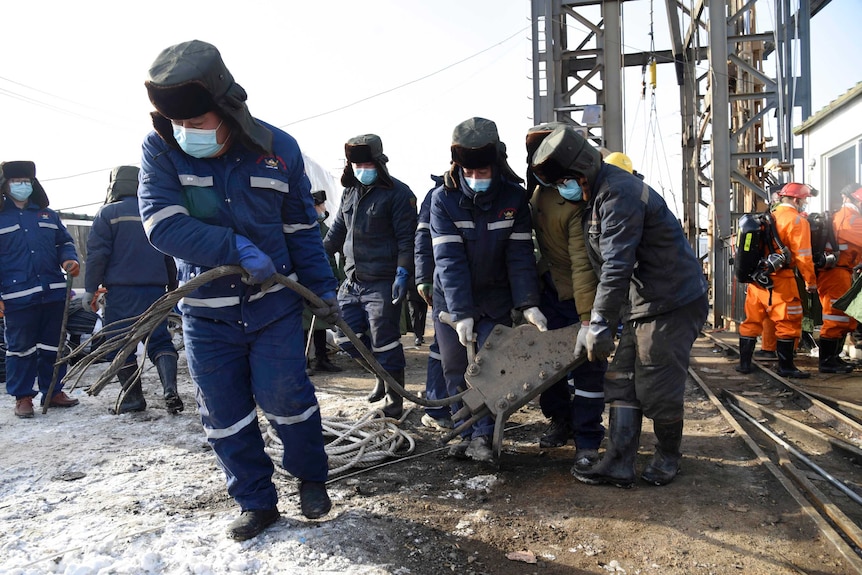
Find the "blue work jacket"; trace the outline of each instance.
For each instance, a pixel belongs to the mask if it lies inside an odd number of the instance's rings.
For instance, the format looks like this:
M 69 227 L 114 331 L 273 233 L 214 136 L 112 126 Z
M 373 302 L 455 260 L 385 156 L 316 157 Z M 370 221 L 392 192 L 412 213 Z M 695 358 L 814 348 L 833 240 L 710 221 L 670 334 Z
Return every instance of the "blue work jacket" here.
M 293 137 L 270 125 L 259 122 L 273 132 L 272 155 L 255 153 L 236 141 L 222 157 L 198 159 L 170 146 L 154 131 L 147 136 L 143 145 L 138 198 L 144 228 L 151 243 L 161 251 L 176 258 L 180 285 L 217 266 L 240 264 L 240 255 L 236 245 L 235 234 L 244 236 L 271 258 L 278 273 L 293 278 L 319 296 L 334 297 L 337 285 L 321 241 L 320 232 L 300 149 Z M 185 315 L 242 323 L 246 331 L 255 331 L 301 308 L 300 295 L 278 283 L 262 294 L 260 285 L 247 286 L 238 274 L 231 274 L 203 285 L 183 298 L 179 309 Z
M 73 240 L 56 212 L 47 208 L 41 209 L 31 201 L 21 210 L 11 200 L 6 198 L 0 214 L 0 292 L 7 312 L 39 304 L 64 300 L 66 292 L 66 279 L 62 269 L 62 262 L 70 260 L 78 260 Z
M 144 232 L 139 211 L 137 196 L 126 196 L 118 201 L 101 206 L 95 217 L 88 237 L 85 282 L 86 291 L 94 294 L 100 285 L 107 287 L 116 285 L 135 286 L 160 286 L 165 287 L 175 279 L 168 277 L 169 269 L 165 255 L 154 248 L 149 242 Z
M 431 192 L 430 225 L 435 267 L 433 286 L 436 311 L 449 311 L 455 321 L 470 317 L 477 319 L 483 316 L 496 319 L 508 316 L 512 309 L 523 309 L 539 305 L 539 287 L 533 246 L 530 210 L 524 187 L 495 175 L 488 191 L 477 194 L 462 184 L 457 188 L 441 186 Z

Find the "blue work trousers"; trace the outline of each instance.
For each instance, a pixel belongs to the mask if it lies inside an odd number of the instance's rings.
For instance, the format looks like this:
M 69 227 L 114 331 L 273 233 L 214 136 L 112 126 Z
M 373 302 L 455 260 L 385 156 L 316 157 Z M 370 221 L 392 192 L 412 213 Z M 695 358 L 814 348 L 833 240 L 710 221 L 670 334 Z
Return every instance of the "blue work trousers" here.
M 570 391 L 567 379 L 563 378 L 541 393 L 539 402 L 542 412 L 548 418 L 559 420 L 569 420 L 572 426 L 575 441 L 577 449 L 598 449 L 604 436 L 604 428 L 602 424 L 602 416 L 604 409 L 604 378 L 608 365 L 606 360 L 584 362 L 570 372 L 569 376 L 574 384 L 574 393 Z M 543 282 L 543 288 L 540 301 L 540 309 L 547 318 L 549 330 L 558 329 L 573 325 L 580 321 L 574 300 L 560 301 L 555 290 L 547 282 Z
M 258 406 L 277 432 L 284 447 L 283 468 L 298 479 L 319 482 L 327 481 L 328 463 L 324 448 L 320 413 L 313 385 L 307 376 L 301 322 L 301 306 L 298 301 L 291 313 L 258 331 L 246 332 L 241 324 L 187 316 L 183 317 L 184 339 L 190 373 L 196 386 L 196 399 L 206 435 L 226 476 L 228 492 L 244 510 L 276 508 L 277 494 L 272 481 L 273 463 L 266 452 L 257 415 Z
M 346 280 L 342 285 L 338 294 L 338 301 L 343 319 L 360 339 L 372 352 L 375 358 L 386 371 L 390 373 L 404 369 L 406 365 L 401 339 L 400 323 L 401 303 L 394 305 L 391 297 L 392 283 L 387 281 L 362 282 Z M 360 357 L 360 353 L 339 328 L 336 333 L 336 342 L 340 348 L 355 358 Z
M 429 347 L 429 354 L 427 363 L 426 382 L 426 398 L 430 400 L 438 400 L 443 399 L 449 396 L 446 386 L 441 359 L 440 349 L 435 335 L 435 337 Z M 449 417 L 450 413 L 449 406 L 433 408 L 429 407 L 425 408 L 425 412 L 435 419 L 443 419 Z
M 114 333 L 118 330 L 127 329 L 145 311 L 157 300 L 167 292 L 164 286 L 147 286 L 113 285 L 108 287 L 105 296 L 105 325 L 110 326 L 107 331 Z M 146 349 L 146 353 L 154 365 L 157 357 L 166 354 L 177 356 L 166 322 L 161 322 L 151 333 Z M 126 365 L 132 365 L 136 363 L 136 353 L 132 352 L 126 359 Z M 116 352 L 111 352 L 105 357 L 110 361 L 115 357 Z
M 58 347 L 65 305 L 63 301 L 54 301 L 5 312 L 6 372 L 6 385 L 7 393 L 18 398 L 36 396 L 38 392 L 33 389 L 34 383 L 38 378 L 38 390 L 45 395 L 49 389 L 58 353 Z M 66 373 L 66 364 L 59 367 L 58 380 L 53 392 L 56 396 L 64 387 L 61 382 Z
M 468 365 L 467 350 L 459 341 L 457 333 L 455 329 L 439 320 L 439 312 L 434 312 L 435 335 L 440 351 L 447 396 L 447 398 L 467 389 L 465 374 Z M 474 438 L 482 436 L 492 436 L 494 428 L 494 421 L 489 415 L 482 418 L 461 434 L 463 438 Z M 484 317 L 475 322 L 474 331 L 476 333 L 477 347 L 480 348 L 491 332 L 494 326 L 501 324 L 510 325 L 507 319 L 497 321 Z M 455 402 L 450 408 L 453 415 L 463 406 L 462 402 Z M 456 421 L 452 418 L 456 428 L 466 420 Z

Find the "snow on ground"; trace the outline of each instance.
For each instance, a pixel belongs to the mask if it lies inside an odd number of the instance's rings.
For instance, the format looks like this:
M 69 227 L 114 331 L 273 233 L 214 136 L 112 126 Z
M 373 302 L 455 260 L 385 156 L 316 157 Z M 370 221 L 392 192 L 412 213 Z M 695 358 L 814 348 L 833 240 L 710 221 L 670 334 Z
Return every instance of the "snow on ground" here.
M 104 368 L 104 363 L 91 368 L 71 395 L 82 400 L 79 406 L 68 409 L 52 408 L 44 416 L 37 406 L 35 419 L 21 420 L 13 415 L 14 399 L 6 395 L 0 407 L 0 432 L 5 440 L 0 459 L 0 573 L 12 575 L 59 573 L 70 575 L 108 574 L 189 573 L 200 575 L 236 573 L 366 574 L 373 575 L 410 573 L 397 566 L 379 564 L 357 540 L 357 532 L 374 539 L 362 509 L 338 503 L 350 488 L 347 482 L 333 485 L 330 491 L 334 504 L 333 512 L 323 520 L 307 521 L 299 513 L 295 480 L 276 475 L 282 519 L 255 539 L 239 543 L 227 538 L 224 530 L 240 511 L 226 493 L 224 478 L 205 440 L 193 402 L 191 382 L 181 380 L 180 389 L 187 411 L 172 417 L 163 410 L 156 371 L 147 363 L 144 389 L 150 408 L 143 413 L 114 416 L 108 412 L 120 387 L 114 382 L 94 398 L 81 389 Z M 317 393 L 324 406 L 328 400 L 325 393 Z

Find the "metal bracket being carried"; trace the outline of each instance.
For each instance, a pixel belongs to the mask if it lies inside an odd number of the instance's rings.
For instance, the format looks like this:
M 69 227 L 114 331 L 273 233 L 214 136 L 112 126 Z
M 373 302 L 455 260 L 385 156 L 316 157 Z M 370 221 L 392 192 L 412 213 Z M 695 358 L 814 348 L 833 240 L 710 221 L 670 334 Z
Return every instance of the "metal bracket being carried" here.
M 505 422 L 509 416 L 585 361 L 585 357 L 575 357 L 573 353 L 580 323 L 564 328 L 541 332 L 531 325 L 522 325 L 515 328 L 497 325 L 477 352 L 473 362 L 469 364 L 465 376 L 469 388 L 462 397 L 463 404 L 475 415 L 486 407 L 495 419 L 493 450 L 495 458 L 499 459 Z

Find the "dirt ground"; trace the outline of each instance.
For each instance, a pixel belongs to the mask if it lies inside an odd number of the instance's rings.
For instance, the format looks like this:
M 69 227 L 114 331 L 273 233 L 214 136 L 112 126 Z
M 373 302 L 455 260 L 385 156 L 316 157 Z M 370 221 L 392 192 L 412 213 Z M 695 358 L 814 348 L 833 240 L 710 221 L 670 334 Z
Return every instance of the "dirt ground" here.
M 432 575 L 447 572 L 469 574 L 570 574 L 593 573 L 720 574 L 845 574 L 853 571 L 774 477 L 758 461 L 698 385 L 690 380 L 687 388 L 683 472 L 668 486 L 656 487 L 640 482 L 630 490 L 581 484 L 570 475 L 574 448 L 540 449 L 537 441 L 546 424 L 535 400 L 509 418 L 499 467 L 449 459 L 436 442 L 441 433 L 420 426 L 421 408 L 416 406 L 403 425 L 417 440 L 416 454 L 426 454 L 332 483 L 337 509 L 365 512 L 364 528 L 357 532 L 353 552 L 366 552 L 393 567 L 393 573 Z M 335 360 L 346 372 L 315 375 L 324 417 L 334 409 L 343 414 L 348 397 L 353 409 L 361 409 L 372 380 L 348 358 L 340 355 Z M 412 347 L 412 333 L 402 339 L 406 349 L 408 390 L 416 392 L 424 387 L 427 346 Z M 649 421 L 645 419 L 637 467 L 641 470 L 648 460 L 655 441 Z M 709 361 L 729 362 L 716 356 L 711 341 L 700 337 L 694 351 Z M 710 368 L 696 359 L 692 367 L 710 372 Z
M 118 389 L 115 383 L 95 397 L 74 389 L 82 404 L 71 410 L 53 409 L 30 420 L 15 420 L 8 402 L 0 413 L 0 426 L 7 444 L 0 452 L 0 574 L 29 575 L 48 573 L 150 573 L 249 574 L 470 575 L 658 574 L 843 575 L 854 571 L 784 488 L 756 458 L 702 389 L 692 381 L 687 389 L 683 471 L 670 486 L 656 487 L 640 482 L 630 490 L 581 484 L 570 475 L 574 447 L 540 450 L 537 439 L 547 425 L 534 401 L 509 418 L 499 466 L 448 459 L 438 440 L 440 432 L 420 426 L 421 408 L 414 407 L 400 428 L 417 442 L 412 456 L 334 478 L 329 487 L 334 509 L 324 519 L 308 522 L 298 514 L 295 479 L 276 474 L 282 520 L 253 540 L 240 543 L 228 540 L 223 533 L 237 511 L 201 429 L 185 361 L 181 357 L 179 390 L 188 409 L 178 416 L 166 415 L 155 370 L 148 366 L 144 376 L 147 412 L 109 416 Z M 325 422 L 360 420 L 373 407 L 365 399 L 373 380 L 347 356 L 332 355 L 343 373 L 313 375 Z M 695 344 L 693 368 L 703 379 L 722 381 L 732 360 L 717 352 L 712 342 L 703 337 Z M 423 390 L 428 346 L 412 347 L 413 335 L 404 336 L 408 391 Z M 646 421 L 637 466 L 644 467 L 656 441 Z

